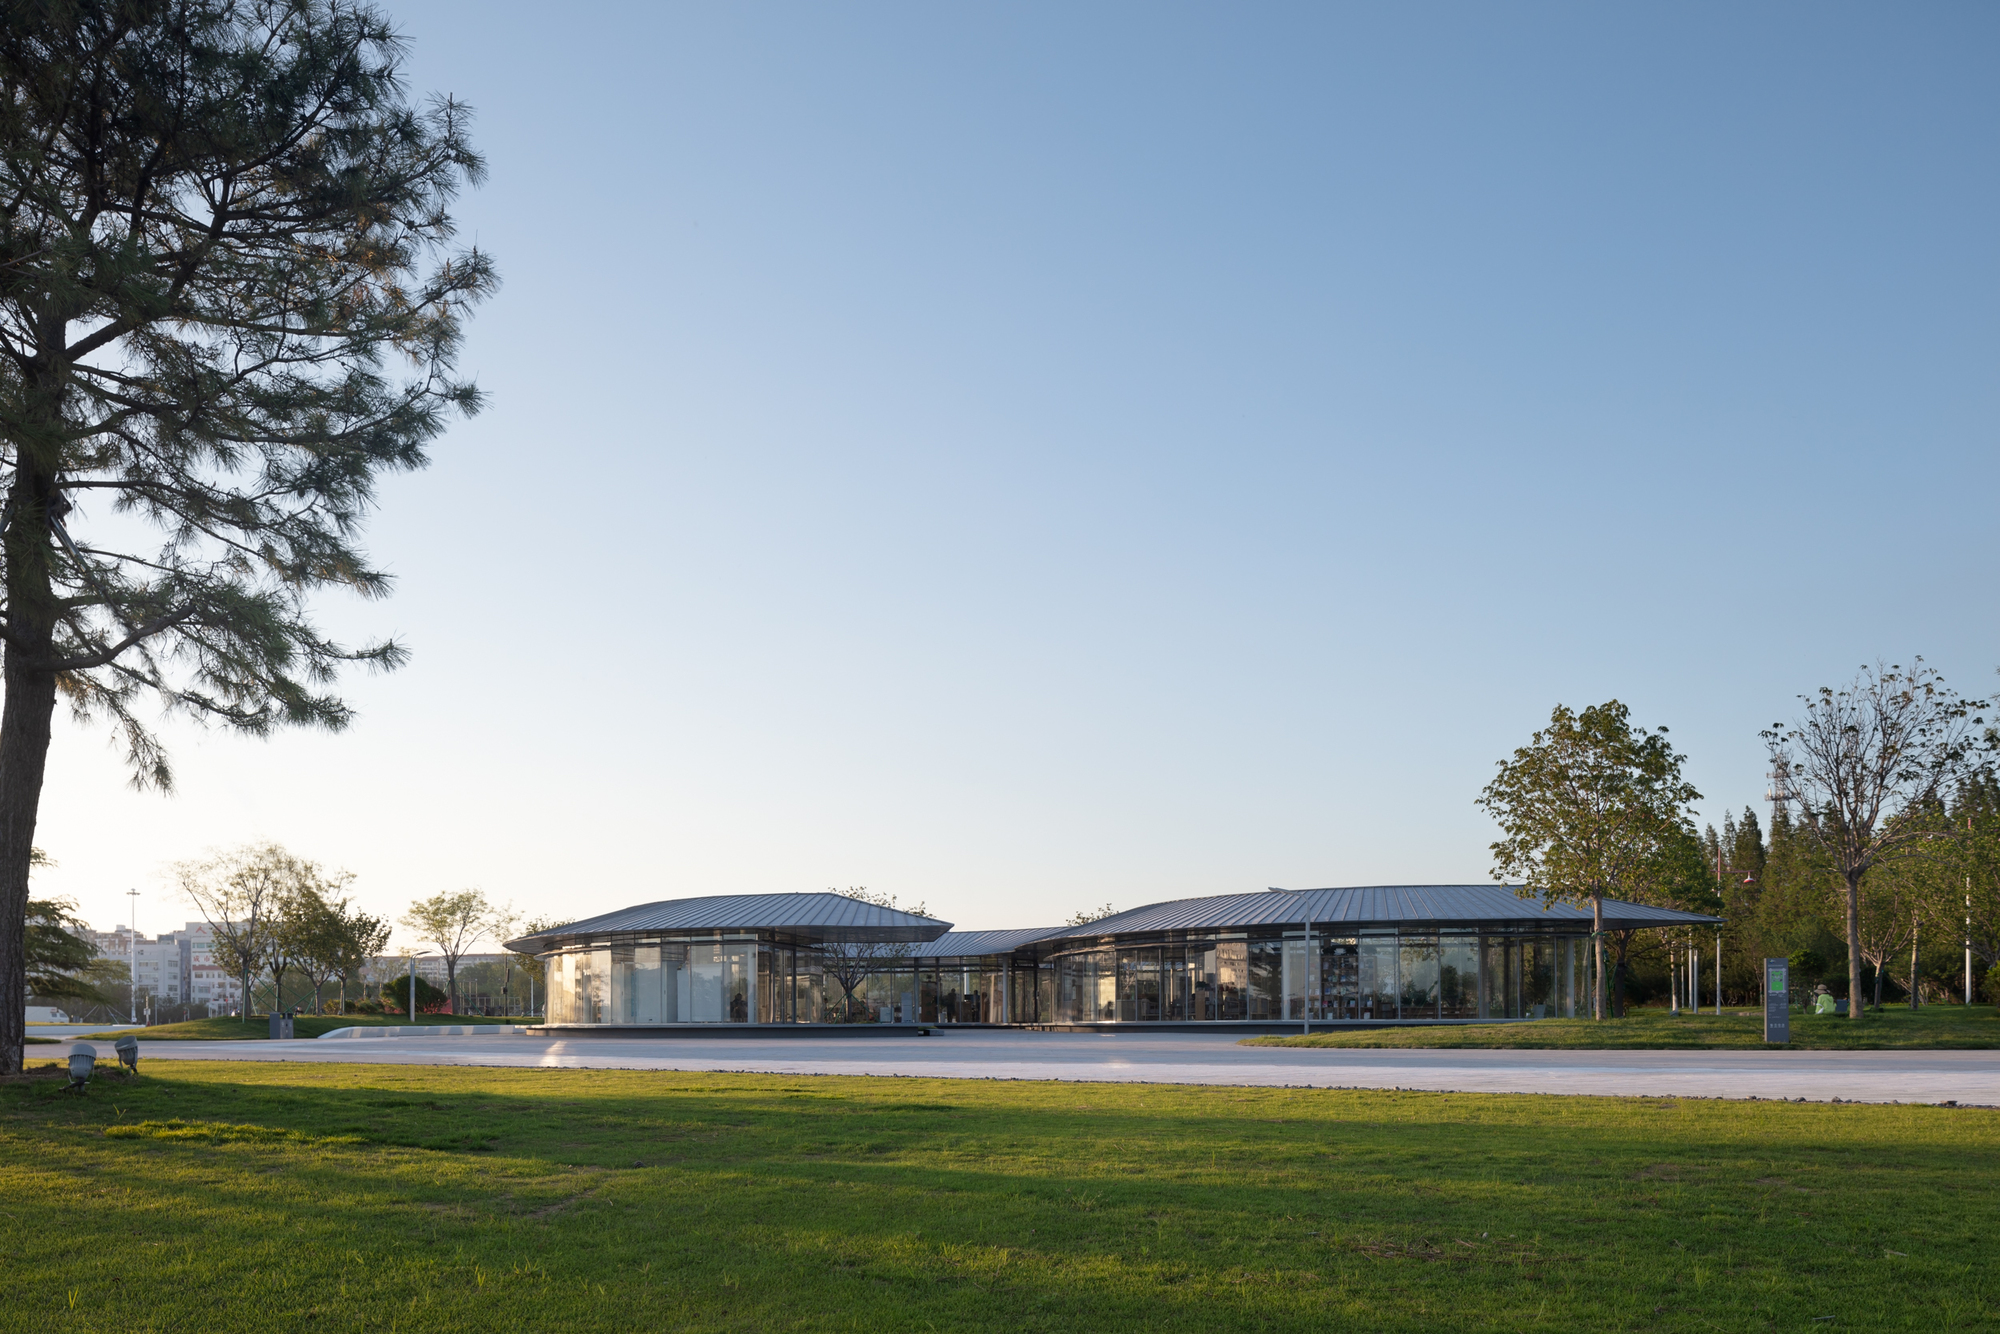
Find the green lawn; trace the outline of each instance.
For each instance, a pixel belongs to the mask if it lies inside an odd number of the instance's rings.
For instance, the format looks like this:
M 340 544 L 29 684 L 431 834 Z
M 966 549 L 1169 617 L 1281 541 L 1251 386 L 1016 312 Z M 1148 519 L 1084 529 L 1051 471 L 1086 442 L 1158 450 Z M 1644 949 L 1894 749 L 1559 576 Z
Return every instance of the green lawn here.
M 1986 1109 L 589 1071 L 156 1062 L 69 1099 L 48 1079 L 0 1088 L 0 1328 L 28 1330 L 375 1331 L 902 1330 L 1106 1331 L 1969 1329 L 1999 1326 L 2000 1114 Z
M 1244 1045 L 1364 1048 L 1656 1049 L 1765 1049 L 1761 1012 L 1726 1009 L 1722 1017 L 1678 1015 L 1651 1009 L 1631 1012 L 1626 1019 L 1598 1022 L 1585 1019 L 1423 1027 L 1393 1027 L 1243 1039 Z M 1792 1015 L 1790 1047 L 1809 1050 L 1924 1049 L 2000 1049 L 2000 1018 L 1993 1007 L 1932 1005 L 1913 1011 L 1903 1006 L 1868 1012 L 1858 1023 L 1846 1017 Z
M 247 1022 L 236 1018 L 209 1018 L 128 1030 L 136 1037 L 148 1041 L 166 1039 L 241 1040 L 269 1039 L 269 1019 L 258 1015 Z M 293 1023 L 295 1038 L 315 1038 L 339 1028 L 361 1026 L 403 1026 L 414 1022 L 401 1015 L 358 1014 L 345 1016 L 298 1016 Z M 469 1015 L 418 1015 L 415 1026 L 439 1026 L 489 1024 L 539 1024 L 539 1018 L 492 1018 Z M 114 1041 L 121 1034 L 117 1030 L 86 1035 L 90 1041 Z

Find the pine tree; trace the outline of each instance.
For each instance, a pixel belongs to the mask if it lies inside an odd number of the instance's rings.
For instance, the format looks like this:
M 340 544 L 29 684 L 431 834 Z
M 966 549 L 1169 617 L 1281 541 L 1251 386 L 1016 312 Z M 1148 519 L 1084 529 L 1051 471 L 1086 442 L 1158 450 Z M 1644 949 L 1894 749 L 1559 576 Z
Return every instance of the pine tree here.
M 306 613 L 309 594 L 331 586 L 380 597 L 389 585 L 356 544 L 379 475 L 418 467 L 452 412 L 477 409 L 478 392 L 454 373 L 464 315 L 497 281 L 478 251 L 452 253 L 451 199 L 484 168 L 466 139 L 466 109 L 448 100 L 411 106 L 399 76 L 403 45 L 378 11 L 354 0 L 19 0 L 0 19 L 0 424 L 0 637 L 5 647 L 0 730 L 0 1075 L 20 1070 L 27 874 L 56 702 L 116 727 L 138 785 L 168 785 L 172 771 L 140 707 L 158 706 L 259 735 L 281 725 L 344 726 L 350 710 L 329 688 L 345 664 L 394 668 L 406 654 L 394 641 L 346 647 L 320 634 Z

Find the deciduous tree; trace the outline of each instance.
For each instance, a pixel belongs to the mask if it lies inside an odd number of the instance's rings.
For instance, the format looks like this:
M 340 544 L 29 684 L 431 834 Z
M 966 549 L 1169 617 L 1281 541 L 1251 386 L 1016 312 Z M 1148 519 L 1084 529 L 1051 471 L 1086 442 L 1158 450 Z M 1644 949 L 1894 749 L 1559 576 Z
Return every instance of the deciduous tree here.
M 1851 1019 L 1861 1020 L 1862 882 L 1872 869 L 1955 842 L 1956 832 L 1932 818 L 1938 806 L 1975 773 L 1988 752 L 1978 733 L 1985 701 L 1962 698 L 1919 658 L 1908 671 L 1898 665 L 1865 667 L 1848 686 L 1800 696 L 1805 713 L 1789 725 L 1778 722 L 1761 734 L 1769 751 L 1779 797 L 1794 813 L 1797 827 L 1824 856 L 1843 887 Z
M 451 200 L 483 167 L 467 141 L 465 108 L 447 99 L 413 106 L 402 83 L 403 44 L 378 10 L 353 0 L 17 0 L 0 11 L 0 547 L 0 1075 L 20 1070 L 28 866 L 57 700 L 116 727 L 139 786 L 168 784 L 169 762 L 142 711 L 147 703 L 255 734 L 286 724 L 343 727 L 350 713 L 331 685 L 343 665 L 397 666 L 406 651 L 391 640 L 348 647 L 319 632 L 308 615 L 309 595 L 328 586 L 380 597 L 389 580 L 368 562 L 357 537 L 381 473 L 417 468 L 453 410 L 474 411 L 479 395 L 455 370 L 464 313 L 495 286 L 493 268 L 476 250 L 452 252 Z
M 1604 898 L 1645 894 L 1675 869 L 1694 839 L 1688 808 L 1700 795 L 1682 776 L 1684 757 L 1669 746 L 1665 727 L 1653 732 L 1631 726 L 1627 706 L 1614 700 L 1576 712 L 1558 704 L 1548 724 L 1499 766 L 1499 775 L 1483 790 L 1477 802 L 1500 824 L 1504 837 L 1491 845 L 1495 879 L 1521 878 L 1518 894 L 1552 903 L 1588 903 L 1592 909 L 1595 962 L 1592 1011 L 1599 1020 L 1605 1016 Z
M 181 893 L 194 905 L 211 930 L 210 952 L 217 963 L 239 975 L 242 989 L 242 1017 L 247 1023 L 251 1012 L 251 978 L 264 970 L 271 946 L 272 918 L 284 893 L 297 877 L 297 858 L 275 843 L 262 843 L 177 864 L 172 871 Z
M 493 925 L 493 909 L 481 891 L 473 888 L 454 892 L 447 892 L 413 903 L 400 922 L 422 941 L 436 946 L 444 961 L 447 975 L 447 994 L 450 1013 L 457 1013 L 458 1003 L 456 984 L 458 961 L 489 933 Z

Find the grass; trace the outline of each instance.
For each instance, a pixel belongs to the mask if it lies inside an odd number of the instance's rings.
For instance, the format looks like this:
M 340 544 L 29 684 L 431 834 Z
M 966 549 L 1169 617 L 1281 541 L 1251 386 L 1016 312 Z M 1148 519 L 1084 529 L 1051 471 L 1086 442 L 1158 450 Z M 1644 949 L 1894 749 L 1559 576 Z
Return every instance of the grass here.
M 1622 1020 L 1544 1020 L 1516 1023 L 1341 1030 L 1243 1039 L 1243 1045 L 1354 1048 L 1627 1049 L 1775 1049 L 1763 1041 L 1762 1012 L 1745 1010 L 1696 1016 L 1649 1009 L 1631 1012 Z M 1859 1023 L 1845 1017 L 1792 1014 L 1790 1048 L 1806 1050 L 1940 1049 L 2000 1050 L 2000 1018 L 1993 1007 L 1932 1005 L 1913 1011 L 1903 1006 L 1868 1012 Z
M 344 1016 L 297 1016 L 294 1022 L 295 1038 L 316 1038 L 339 1028 L 361 1026 L 431 1026 L 539 1023 L 539 1019 L 516 1017 L 505 1018 L 468 1015 L 419 1015 L 414 1022 L 402 1015 L 356 1014 Z M 122 1031 L 148 1041 L 165 1039 L 236 1040 L 269 1040 L 269 1019 L 258 1015 L 247 1022 L 237 1018 L 213 1017 Z M 121 1032 L 109 1030 L 67 1040 L 114 1041 Z
M 2000 1114 L 1990 1109 L 596 1071 L 157 1062 L 67 1098 L 48 1077 L 0 1086 L 0 1328 L 76 1331 L 841 1330 L 1688 1330 L 1994 1328 L 2000 1324 L 2000 1271 L 1990 1261 L 2000 1218 Z

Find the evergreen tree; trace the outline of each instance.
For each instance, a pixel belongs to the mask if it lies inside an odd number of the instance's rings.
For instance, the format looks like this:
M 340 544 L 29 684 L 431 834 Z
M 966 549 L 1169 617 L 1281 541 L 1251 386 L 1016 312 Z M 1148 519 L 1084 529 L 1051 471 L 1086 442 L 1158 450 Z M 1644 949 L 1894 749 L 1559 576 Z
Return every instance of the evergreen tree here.
M 1762 831 L 1755 812 L 1746 806 L 1740 823 L 1734 824 L 1725 852 L 1725 868 L 1734 878 L 1762 879 L 1767 857 Z
M 451 254 L 450 201 L 484 169 L 467 142 L 465 109 L 449 100 L 413 107 L 401 82 L 402 44 L 381 14 L 358 0 L 17 0 L 0 17 L 0 380 L 0 652 L 4 652 L 4 706 L 0 706 L 0 1075 L 21 1069 L 28 867 L 56 702 L 114 724 L 139 785 L 169 783 L 169 763 L 139 710 L 146 702 L 257 734 L 285 724 L 342 727 L 350 712 L 329 686 L 345 663 L 393 668 L 405 654 L 393 641 L 346 648 L 319 633 L 307 615 L 308 595 L 330 585 L 377 597 L 389 586 L 356 543 L 379 474 L 418 467 L 451 412 L 476 409 L 478 393 L 454 373 L 464 312 L 495 285 L 491 264 L 475 251 Z

